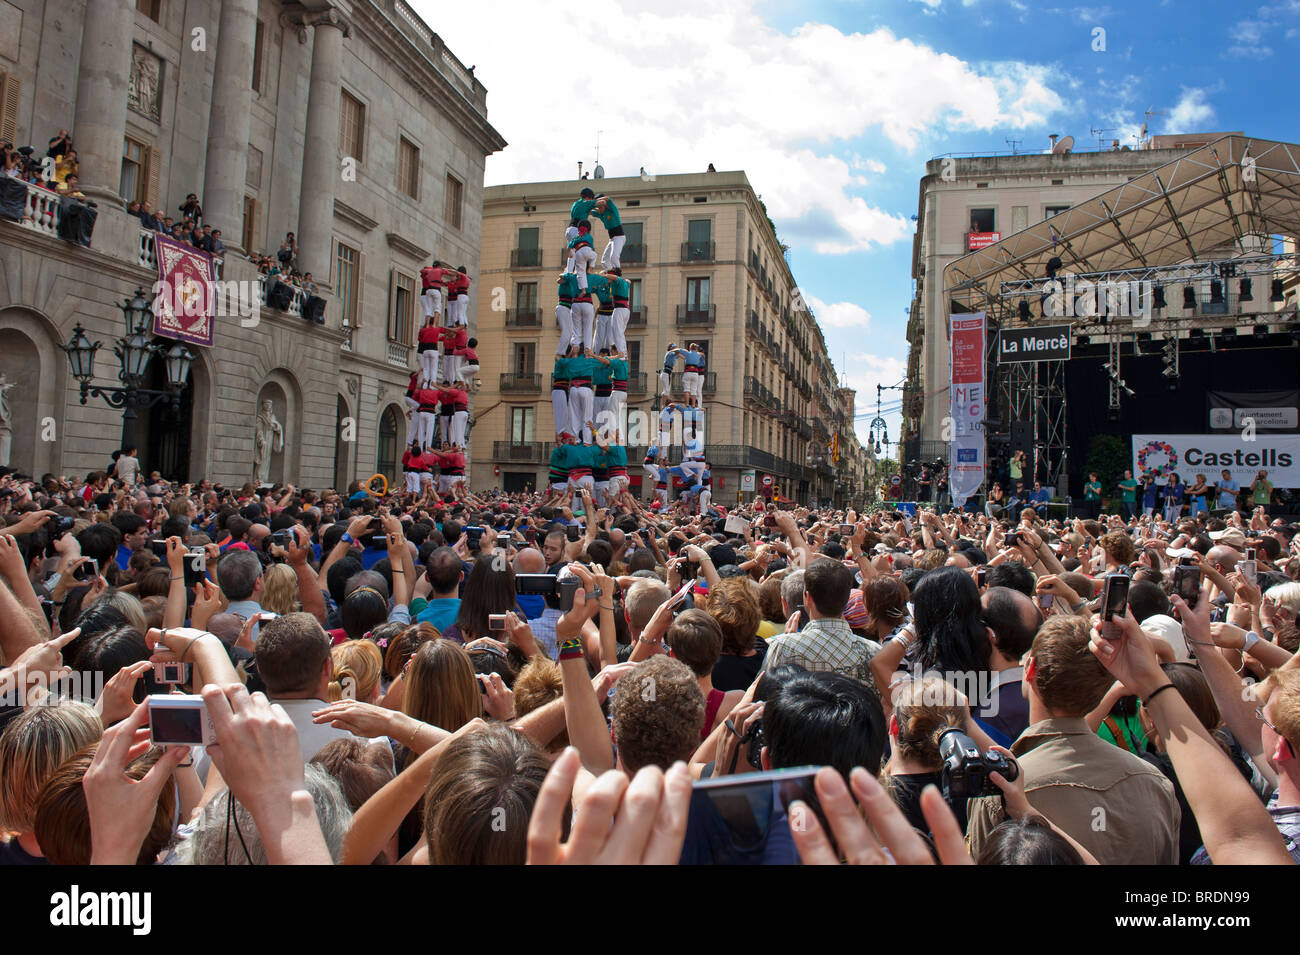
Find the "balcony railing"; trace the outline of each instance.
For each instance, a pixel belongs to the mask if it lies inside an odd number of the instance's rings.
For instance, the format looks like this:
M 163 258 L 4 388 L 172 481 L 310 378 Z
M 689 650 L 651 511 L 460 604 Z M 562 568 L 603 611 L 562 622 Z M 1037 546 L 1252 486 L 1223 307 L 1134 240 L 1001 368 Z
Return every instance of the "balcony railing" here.
M 636 244 L 626 244 L 623 248 L 619 257 L 620 265 L 644 265 L 647 260 L 647 246 L 643 243 Z
M 409 368 L 411 361 L 411 346 L 400 342 L 390 341 L 387 344 L 387 361 L 390 365 L 402 368 Z
M 542 323 L 542 313 L 539 309 L 523 308 L 512 308 L 506 310 L 505 327 L 510 328 L 539 328 Z
M 691 262 L 713 262 L 716 256 L 716 242 L 691 242 L 682 242 L 681 249 L 681 259 L 682 263 Z
M 750 271 L 757 276 L 760 271 L 760 260 L 758 254 L 751 249 L 748 254 L 747 264 Z
M 527 442 L 493 441 L 493 459 L 504 462 L 541 464 L 548 463 L 552 444 L 543 442 Z
M 750 310 L 746 320 L 746 330 L 757 338 L 761 338 L 761 325 L 757 310 Z
M 150 270 L 156 270 L 156 242 L 155 238 L 157 234 L 154 230 L 142 228 L 139 232 L 137 250 L 137 265 Z M 211 257 L 211 276 L 213 281 L 221 281 L 224 262 L 224 257 Z
M 510 265 L 512 269 L 523 269 L 542 268 L 544 260 L 543 255 L 543 250 L 539 248 L 513 248 L 510 254 Z
M 679 325 L 713 325 L 716 321 L 716 305 L 701 305 L 697 303 L 686 303 L 677 305 L 676 320 Z
M 810 440 L 812 436 L 812 429 L 806 420 L 800 418 L 796 425 L 796 432 L 799 438 L 803 440 Z
M 61 197 L 57 193 L 39 186 L 28 183 L 24 211 L 20 225 L 52 237 L 57 237 L 58 211 Z
M 540 373 L 522 374 L 504 373 L 500 375 L 499 390 L 503 393 L 540 393 L 542 376 Z
M 290 290 L 289 304 L 283 309 L 288 313 L 301 316 L 303 304 L 308 295 L 303 289 L 279 281 L 278 284 Z M 269 297 L 277 286 L 278 277 L 259 275 L 258 279 L 259 295 L 261 299 L 268 307 L 272 307 Z
M 630 309 L 628 327 L 646 327 L 648 319 L 648 310 L 646 306 L 638 306 Z

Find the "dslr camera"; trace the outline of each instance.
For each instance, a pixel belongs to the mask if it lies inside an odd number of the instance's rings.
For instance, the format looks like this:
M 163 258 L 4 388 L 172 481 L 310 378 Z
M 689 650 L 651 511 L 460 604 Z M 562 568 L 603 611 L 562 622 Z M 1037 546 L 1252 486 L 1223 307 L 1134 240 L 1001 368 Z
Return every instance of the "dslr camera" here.
M 999 795 L 1003 792 L 989 777 L 990 773 L 997 772 L 1008 781 L 1014 781 L 1019 775 L 1018 764 L 995 750 L 982 754 L 972 738 L 957 727 L 950 726 L 941 732 L 938 746 L 941 760 L 941 787 L 944 798 L 950 803 L 976 797 Z

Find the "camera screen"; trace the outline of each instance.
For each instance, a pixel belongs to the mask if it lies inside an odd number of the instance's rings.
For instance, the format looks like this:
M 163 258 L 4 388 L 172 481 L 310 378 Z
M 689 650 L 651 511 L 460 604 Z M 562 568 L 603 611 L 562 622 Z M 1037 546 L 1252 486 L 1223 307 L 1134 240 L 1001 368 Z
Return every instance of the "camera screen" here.
M 557 592 L 556 584 L 557 580 L 556 575 L 546 574 L 515 574 L 516 595 L 536 595 L 547 596 Z
M 171 707 L 150 707 L 149 712 L 152 738 L 155 743 L 199 745 L 203 743 L 203 733 L 202 729 L 203 711 L 198 707 L 175 708 Z
M 1199 595 L 1200 585 L 1200 570 L 1195 568 L 1178 568 L 1175 573 L 1175 584 L 1178 594 L 1191 606 Z

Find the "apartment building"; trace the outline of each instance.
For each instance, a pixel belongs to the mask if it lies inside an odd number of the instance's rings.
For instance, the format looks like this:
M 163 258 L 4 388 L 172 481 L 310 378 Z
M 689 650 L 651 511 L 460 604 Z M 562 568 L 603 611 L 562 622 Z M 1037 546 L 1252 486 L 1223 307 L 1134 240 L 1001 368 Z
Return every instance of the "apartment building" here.
M 484 189 L 479 283 L 473 303 L 482 369 L 481 389 L 476 396 L 471 479 L 474 486 L 499 486 L 509 490 L 543 487 L 554 431 L 548 386 L 558 332 L 554 316 L 557 278 L 568 258 L 564 234 L 571 206 L 584 186 L 608 194 L 618 203 L 627 237 L 620 260 L 631 289 L 629 412 L 657 423 L 659 371 L 669 343 L 697 342 L 709 361 L 703 390 L 707 452 L 713 466 L 715 500 L 724 504 L 768 485 L 797 500 L 829 500 L 841 483 L 832 452 L 839 433 L 840 462 L 848 462 L 853 419 L 851 390 L 841 389 L 815 317 L 803 301 L 772 223 L 744 171 L 498 185 Z M 655 434 L 629 429 L 629 462 L 638 462 Z M 603 226 L 594 223 L 598 253 L 606 242 Z M 674 394 L 681 395 L 680 374 L 673 384 Z

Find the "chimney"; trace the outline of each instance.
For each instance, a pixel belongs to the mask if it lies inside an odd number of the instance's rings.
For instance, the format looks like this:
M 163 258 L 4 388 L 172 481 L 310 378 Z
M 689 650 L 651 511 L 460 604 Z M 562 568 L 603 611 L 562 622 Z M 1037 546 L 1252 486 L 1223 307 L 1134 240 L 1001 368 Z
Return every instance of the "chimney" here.
M 1049 138 L 1053 151 L 1055 148 L 1060 134 L 1050 134 Z

